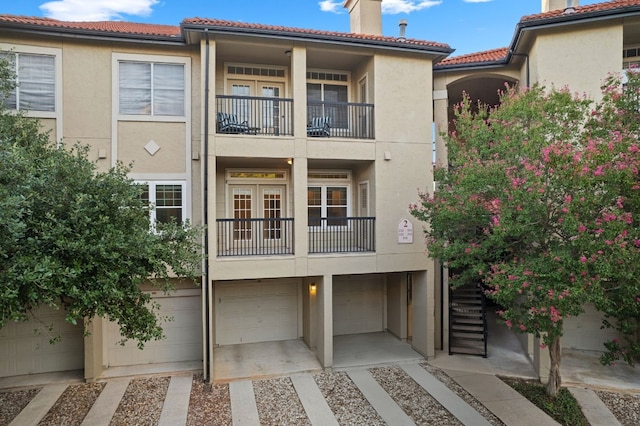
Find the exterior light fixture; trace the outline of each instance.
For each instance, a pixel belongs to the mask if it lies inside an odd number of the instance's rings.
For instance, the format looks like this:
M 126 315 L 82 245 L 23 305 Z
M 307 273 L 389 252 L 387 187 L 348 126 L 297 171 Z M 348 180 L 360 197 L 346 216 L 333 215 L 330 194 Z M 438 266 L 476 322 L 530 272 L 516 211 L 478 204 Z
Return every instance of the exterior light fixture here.
M 309 287 L 310 294 L 315 295 L 317 290 L 317 287 L 315 283 L 311 283 L 310 282 Z

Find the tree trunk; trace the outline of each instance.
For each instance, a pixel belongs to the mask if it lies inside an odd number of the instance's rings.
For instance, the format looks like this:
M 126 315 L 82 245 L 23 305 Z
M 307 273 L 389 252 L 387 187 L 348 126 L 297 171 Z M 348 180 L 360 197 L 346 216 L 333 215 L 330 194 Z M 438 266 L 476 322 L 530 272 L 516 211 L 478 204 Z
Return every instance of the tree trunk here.
M 560 389 L 561 383 L 560 368 L 561 354 L 560 337 L 556 337 L 550 344 L 548 348 L 550 357 L 550 363 L 549 376 L 547 386 L 547 392 L 549 396 L 556 397 Z

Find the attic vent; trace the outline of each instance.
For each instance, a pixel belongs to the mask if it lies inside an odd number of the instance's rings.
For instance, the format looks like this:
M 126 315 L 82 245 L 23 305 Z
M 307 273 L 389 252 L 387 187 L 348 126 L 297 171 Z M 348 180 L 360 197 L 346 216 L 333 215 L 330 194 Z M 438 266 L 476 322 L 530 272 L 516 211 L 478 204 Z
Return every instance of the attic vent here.
M 276 77 L 284 77 L 284 69 L 262 68 L 255 67 L 233 66 L 227 66 L 227 74 L 242 75 L 263 76 Z
M 336 81 L 347 82 L 348 80 L 348 74 L 324 72 L 308 71 L 307 74 L 307 79 L 310 80 Z

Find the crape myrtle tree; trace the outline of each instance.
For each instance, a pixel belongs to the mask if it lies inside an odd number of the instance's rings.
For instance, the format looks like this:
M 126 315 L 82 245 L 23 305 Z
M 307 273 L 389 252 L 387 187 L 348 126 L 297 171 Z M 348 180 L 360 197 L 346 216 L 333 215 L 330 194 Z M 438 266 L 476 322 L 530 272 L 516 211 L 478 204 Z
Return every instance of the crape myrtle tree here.
M 146 341 L 162 338 L 161 318 L 158 314 L 158 305 L 152 302 L 149 294 L 141 291 L 140 285 L 148 282 L 167 291 L 173 287 L 172 277 L 194 280 L 198 278 L 201 261 L 200 230 L 185 224 L 172 223 L 160 224 L 151 232 L 148 205 L 142 198 L 142 188 L 127 177 L 128 169 L 121 164 L 105 172 L 98 171 L 95 164 L 88 159 L 88 148 L 78 146 L 67 148 L 51 142 L 48 134 L 43 132 L 38 121 L 9 111 L 4 106 L 4 96 L 0 101 L 0 329 L 10 321 L 24 321 L 34 316 L 37 321 L 37 308 L 45 306 L 65 311 L 67 323 L 78 324 L 98 316 L 117 322 L 124 339 L 136 339 L 140 348 Z M 5 64 L 0 64 L 0 82 L 5 96 L 12 87 L 12 74 Z M 43 322 L 42 327 L 55 343 L 60 337 Z
M 453 287 L 482 281 L 487 295 L 500 305 L 499 315 L 513 331 L 534 334 L 550 352 L 550 368 L 547 391 L 555 397 L 560 387 L 561 338 L 565 319 L 583 313 L 585 304 L 591 303 L 604 314 L 603 326 L 617 329 L 621 338 L 606 343 L 601 361 L 608 364 L 619 358 L 633 364 L 640 354 L 638 342 L 638 319 L 640 315 L 640 181 L 639 176 L 640 78 L 632 74 L 624 86 L 614 75 L 607 80 L 602 99 L 593 109 L 590 101 L 573 95 L 566 90 L 550 90 L 537 86 L 525 91 L 509 88 L 502 93 L 500 106 L 472 106 L 467 96 L 456 109 L 454 130 L 447 138 L 449 165 L 436 168 L 437 191 L 420 194 L 420 203 L 409 206 L 413 215 L 426 223 L 426 243 L 430 256 L 443 262 L 453 272 L 450 282 Z

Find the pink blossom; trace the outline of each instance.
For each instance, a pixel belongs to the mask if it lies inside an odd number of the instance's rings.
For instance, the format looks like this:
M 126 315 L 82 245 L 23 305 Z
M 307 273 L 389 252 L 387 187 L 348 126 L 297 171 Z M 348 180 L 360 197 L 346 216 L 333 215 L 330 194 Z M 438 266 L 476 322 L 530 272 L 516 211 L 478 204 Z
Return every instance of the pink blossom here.
M 586 226 L 582 225 L 582 224 L 578 226 L 578 232 L 585 232 L 587 228 L 585 228 L 587 227 Z
M 584 263 L 588 260 L 587 259 L 585 256 L 582 256 L 580 259 L 581 262 Z
M 512 327 L 512 323 L 511 320 L 506 320 L 505 323 L 507 326 L 507 327 L 511 328 Z
M 522 324 L 519 326 L 522 331 L 526 331 L 526 326 L 523 324 Z
M 595 177 L 596 176 L 600 176 L 604 174 L 603 170 L 603 166 L 598 166 L 594 172 Z

